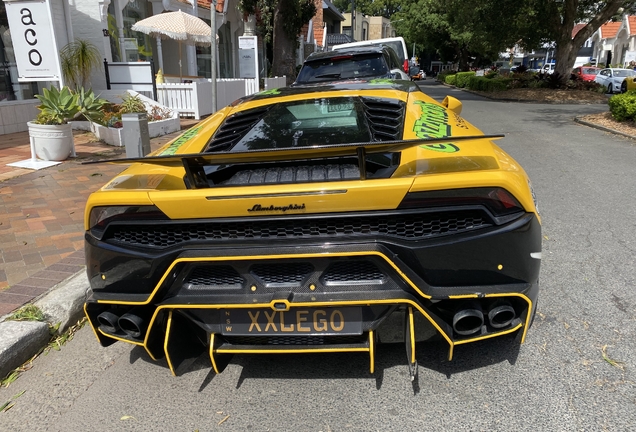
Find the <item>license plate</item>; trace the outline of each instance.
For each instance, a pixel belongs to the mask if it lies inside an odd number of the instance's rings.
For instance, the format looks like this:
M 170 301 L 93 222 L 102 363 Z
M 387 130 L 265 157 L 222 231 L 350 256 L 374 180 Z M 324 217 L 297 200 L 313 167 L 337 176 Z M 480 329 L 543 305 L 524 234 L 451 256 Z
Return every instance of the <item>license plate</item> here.
M 314 308 L 292 309 L 288 311 L 276 311 L 269 309 L 227 309 L 221 311 L 223 319 L 222 334 L 227 335 L 255 336 L 263 335 L 362 335 L 362 313 L 360 307 L 347 307 L 345 308 Z

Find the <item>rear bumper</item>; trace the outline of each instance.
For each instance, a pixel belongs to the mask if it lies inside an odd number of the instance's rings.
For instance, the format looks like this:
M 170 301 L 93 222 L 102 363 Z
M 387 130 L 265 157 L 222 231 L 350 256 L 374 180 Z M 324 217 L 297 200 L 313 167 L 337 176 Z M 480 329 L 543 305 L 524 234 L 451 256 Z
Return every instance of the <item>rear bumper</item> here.
M 402 317 L 402 340 L 414 351 L 415 341 L 437 334 L 448 343 L 450 360 L 455 346 L 518 332 L 523 342 L 535 311 L 541 248 L 540 227 L 534 215 L 527 215 L 506 225 L 479 232 L 430 241 L 401 242 L 378 239 L 374 242 L 354 240 L 334 243 L 257 245 L 216 248 L 190 247 L 164 251 L 132 250 L 98 241 L 87 234 L 86 252 L 90 279 L 94 293 L 85 306 L 85 312 L 98 340 L 104 346 L 120 341 L 142 346 L 154 360 L 165 356 L 174 375 L 183 359 L 208 351 L 214 370 L 221 372 L 224 357 L 235 353 L 368 352 L 372 372 L 376 343 L 385 340 L 381 335 L 396 316 Z M 340 333 L 341 322 L 338 313 L 354 317 L 356 331 Z M 276 331 L 262 332 L 267 323 L 256 316 L 276 322 Z M 330 313 L 335 316 L 333 325 L 325 332 L 323 326 Z M 493 310 L 506 312 L 497 317 Z M 123 316 L 126 326 L 119 326 Z

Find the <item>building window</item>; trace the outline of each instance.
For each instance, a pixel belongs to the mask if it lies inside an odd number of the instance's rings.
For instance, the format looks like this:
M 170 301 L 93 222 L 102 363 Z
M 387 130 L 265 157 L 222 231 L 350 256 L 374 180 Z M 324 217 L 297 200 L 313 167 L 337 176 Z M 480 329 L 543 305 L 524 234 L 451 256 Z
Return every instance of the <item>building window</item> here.
M 352 31 L 351 30 L 351 26 L 343 26 L 343 28 L 342 33 L 352 38 L 353 39 Z
M 121 42 L 118 36 L 118 31 L 114 11 L 114 2 L 110 3 L 108 9 L 108 25 L 113 62 L 121 62 L 151 61 L 153 57 L 151 39 L 147 34 L 130 30 L 133 24 L 141 20 L 152 15 L 151 4 L 145 0 L 131 0 L 125 7 L 122 13 L 123 19 L 124 46 L 120 47 Z

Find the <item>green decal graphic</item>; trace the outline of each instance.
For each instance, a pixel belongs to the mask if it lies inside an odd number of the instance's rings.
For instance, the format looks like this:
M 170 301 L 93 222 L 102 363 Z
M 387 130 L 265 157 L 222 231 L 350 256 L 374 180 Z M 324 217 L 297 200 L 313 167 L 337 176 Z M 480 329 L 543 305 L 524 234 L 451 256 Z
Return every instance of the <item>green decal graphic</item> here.
M 257 96 L 271 96 L 280 95 L 281 93 L 280 89 L 277 88 L 277 89 L 266 90 L 258 93 Z
M 450 138 L 451 132 L 451 127 L 448 123 L 448 113 L 446 109 L 441 106 L 420 101 L 415 101 L 416 104 L 419 105 L 422 113 L 419 119 L 416 120 L 413 130 L 418 138 Z M 451 153 L 461 150 L 455 145 L 449 143 L 445 144 L 422 145 L 421 148 L 430 150 Z
M 390 79 L 384 78 L 378 78 L 376 79 L 368 80 L 369 84 L 375 85 L 394 84 L 394 81 Z
M 453 144 L 448 143 L 444 144 L 437 144 L 423 145 L 419 148 L 447 153 L 453 153 L 459 151 L 460 149 L 456 146 Z
M 197 135 L 201 127 L 197 127 L 190 129 L 183 134 L 172 143 L 167 149 L 163 151 L 160 155 L 174 155 L 180 147 L 192 138 Z
M 414 130 L 418 138 L 440 138 L 449 137 L 452 129 L 448 123 L 448 113 L 444 107 L 420 101 L 415 101 L 415 103 L 419 105 L 422 113 L 419 119 L 415 121 Z

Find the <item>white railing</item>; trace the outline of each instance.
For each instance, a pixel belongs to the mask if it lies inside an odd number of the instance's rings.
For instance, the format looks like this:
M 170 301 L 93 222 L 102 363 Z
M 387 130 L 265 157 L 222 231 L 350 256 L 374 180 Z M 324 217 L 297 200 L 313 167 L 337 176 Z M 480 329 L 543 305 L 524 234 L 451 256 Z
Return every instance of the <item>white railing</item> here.
M 259 87 L 259 83 L 257 78 L 252 78 L 254 79 L 244 79 L 245 83 L 245 95 L 249 95 L 257 93 L 260 91 Z
M 184 84 L 178 83 L 164 83 L 162 84 L 156 84 L 157 90 L 157 101 L 161 104 L 170 108 L 176 111 L 182 116 L 193 116 L 198 120 L 201 114 L 199 109 L 198 98 L 199 92 L 195 83 Z
M 212 105 L 211 101 L 212 89 L 211 80 L 205 80 L 188 83 L 167 83 L 157 84 L 157 98 L 158 102 L 176 111 L 183 117 L 193 117 L 198 120 L 203 116 L 212 113 Z M 258 90 L 254 83 L 255 80 L 225 78 L 221 79 L 217 79 L 217 110 L 228 105 L 237 99 L 257 92 Z

